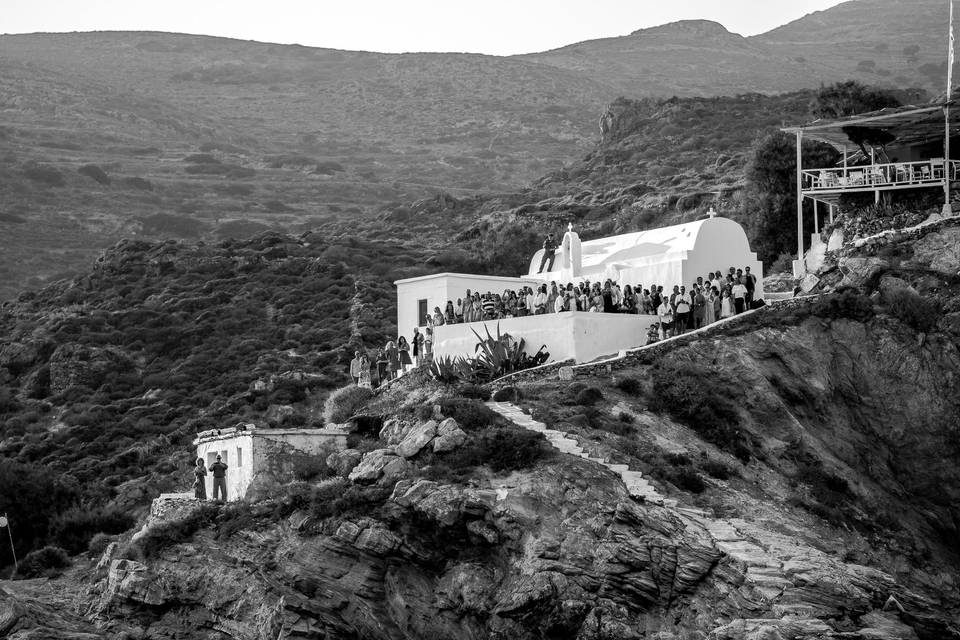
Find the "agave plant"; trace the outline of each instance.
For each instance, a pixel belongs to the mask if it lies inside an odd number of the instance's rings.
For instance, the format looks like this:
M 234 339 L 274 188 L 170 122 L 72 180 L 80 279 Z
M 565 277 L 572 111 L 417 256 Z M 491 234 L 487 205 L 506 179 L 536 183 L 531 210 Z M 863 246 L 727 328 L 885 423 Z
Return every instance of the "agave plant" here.
M 484 326 L 487 336 L 485 340 L 476 330 L 472 329 L 479 341 L 475 349 L 478 374 L 483 377 L 485 381 L 494 379 L 520 369 L 523 358 L 525 341 L 521 338 L 518 342 L 509 334 L 501 334 L 498 322 L 496 339 L 491 335 L 488 328 Z
M 443 382 L 453 382 L 460 381 L 481 384 L 515 371 L 525 368 L 530 364 L 523 351 L 525 343 L 523 339 L 517 341 L 508 333 L 501 334 L 498 322 L 497 329 L 497 336 L 493 337 L 485 326 L 487 337 L 483 338 L 476 330 L 472 329 L 479 342 L 475 346 L 475 358 L 445 356 L 434 359 L 430 366 L 430 373 L 436 379 Z

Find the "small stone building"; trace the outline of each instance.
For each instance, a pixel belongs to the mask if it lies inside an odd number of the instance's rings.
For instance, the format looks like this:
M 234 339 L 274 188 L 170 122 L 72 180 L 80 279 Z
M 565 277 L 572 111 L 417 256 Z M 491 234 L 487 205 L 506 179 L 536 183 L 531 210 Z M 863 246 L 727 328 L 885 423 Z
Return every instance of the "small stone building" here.
M 230 501 L 243 499 L 254 482 L 288 482 L 294 480 L 298 472 L 306 472 L 332 453 L 346 448 L 347 433 L 335 428 L 312 429 L 303 428 L 291 429 L 260 429 L 251 424 L 231 428 L 210 430 L 199 433 L 193 443 L 196 447 L 196 457 L 203 459 L 208 469 L 215 462 L 218 453 L 227 466 L 227 496 Z M 212 498 L 213 484 L 212 472 L 207 474 L 206 489 L 208 498 Z

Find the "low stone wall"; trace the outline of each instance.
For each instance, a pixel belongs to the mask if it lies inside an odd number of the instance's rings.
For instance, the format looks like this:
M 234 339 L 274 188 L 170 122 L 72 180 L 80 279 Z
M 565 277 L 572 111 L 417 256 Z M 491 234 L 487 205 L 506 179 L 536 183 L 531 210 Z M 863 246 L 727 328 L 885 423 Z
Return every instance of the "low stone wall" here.
M 495 390 L 508 386 L 537 379 L 543 379 L 558 375 L 561 368 L 570 366 L 576 374 L 592 375 L 624 367 L 634 366 L 643 360 L 704 339 L 709 339 L 723 335 L 755 320 L 761 314 L 808 306 L 817 300 L 818 296 L 807 296 L 776 301 L 763 307 L 726 319 L 714 323 L 706 327 L 678 336 L 629 350 L 624 355 L 582 364 L 554 363 L 504 376 L 490 383 L 491 388 Z

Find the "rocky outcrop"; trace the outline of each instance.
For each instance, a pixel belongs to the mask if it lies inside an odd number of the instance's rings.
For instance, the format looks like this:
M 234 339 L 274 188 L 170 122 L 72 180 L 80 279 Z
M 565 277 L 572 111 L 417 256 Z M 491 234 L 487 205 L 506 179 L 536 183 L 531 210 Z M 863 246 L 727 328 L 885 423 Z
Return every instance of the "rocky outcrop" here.
M 359 464 L 362 458 L 362 453 L 355 449 L 346 449 L 342 451 L 331 453 L 326 459 L 327 466 L 340 476 L 348 476 L 353 469 Z
M 402 457 L 398 456 L 394 449 L 378 449 L 363 455 L 360 461 L 348 475 L 348 479 L 358 484 L 369 484 L 377 482 L 394 482 L 408 474 L 412 466 Z
M 397 454 L 405 458 L 409 458 L 416 455 L 433 440 L 437 433 L 437 421 L 430 420 L 410 429 L 406 434 L 403 439 L 396 447 Z
M 443 453 L 451 451 L 463 445 L 467 439 L 467 435 L 459 426 L 453 418 L 447 418 L 441 422 L 437 428 L 437 435 L 432 444 L 433 451 L 436 453 Z

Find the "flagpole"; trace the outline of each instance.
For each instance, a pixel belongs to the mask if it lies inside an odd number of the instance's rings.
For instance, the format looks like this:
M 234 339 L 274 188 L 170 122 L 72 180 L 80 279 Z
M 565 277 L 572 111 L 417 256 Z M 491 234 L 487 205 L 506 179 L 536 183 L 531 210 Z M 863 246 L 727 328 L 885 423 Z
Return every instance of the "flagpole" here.
M 14 572 L 11 576 L 11 580 L 18 571 L 18 563 L 14 546 L 12 535 L 12 528 L 8 517 L 5 511 L 3 518 L 5 524 L 7 529 L 10 542 L 11 550 L 13 556 L 14 564 Z
M 954 62 L 953 6 L 953 0 L 949 0 L 949 24 L 947 70 L 947 82 L 946 99 L 944 107 L 945 123 L 944 158 L 944 187 L 945 201 L 941 215 L 948 216 L 953 215 L 950 199 L 950 180 L 952 169 L 950 154 L 950 103 L 952 96 L 952 78 Z

